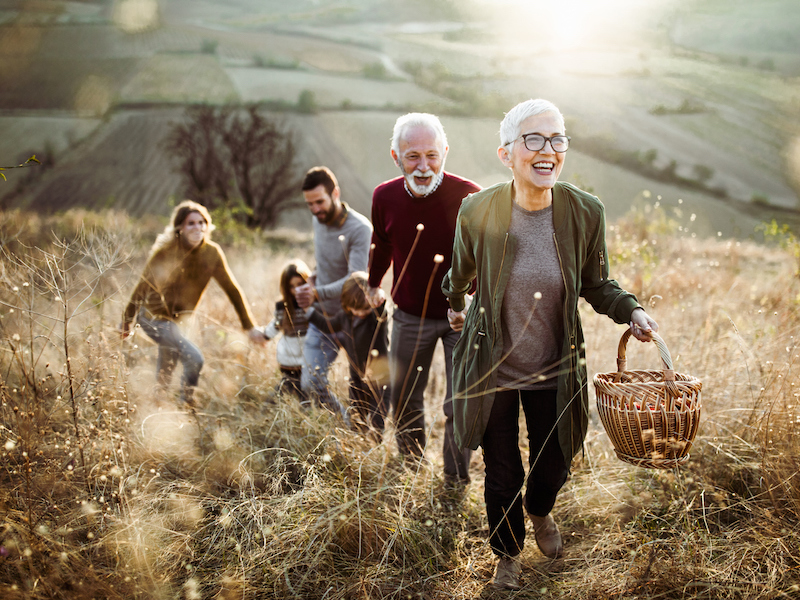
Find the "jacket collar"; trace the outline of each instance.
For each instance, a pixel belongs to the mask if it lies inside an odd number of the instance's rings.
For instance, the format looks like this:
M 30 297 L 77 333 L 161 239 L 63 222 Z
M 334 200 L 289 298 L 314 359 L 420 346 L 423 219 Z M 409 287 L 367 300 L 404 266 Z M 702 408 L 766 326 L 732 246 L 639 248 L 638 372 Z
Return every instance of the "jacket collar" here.
M 496 215 L 499 221 L 507 230 L 511 220 L 513 201 L 513 180 L 498 185 L 495 194 L 495 199 Z M 554 229 L 558 230 L 564 222 L 566 214 L 566 196 L 564 192 L 564 185 L 560 182 L 556 182 L 553 191 L 553 219 Z

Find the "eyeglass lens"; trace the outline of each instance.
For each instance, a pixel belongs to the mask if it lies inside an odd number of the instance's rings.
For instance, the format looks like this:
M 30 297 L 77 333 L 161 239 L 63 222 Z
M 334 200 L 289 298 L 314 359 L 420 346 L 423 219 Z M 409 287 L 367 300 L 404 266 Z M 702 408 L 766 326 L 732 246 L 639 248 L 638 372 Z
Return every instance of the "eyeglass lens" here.
M 569 146 L 569 139 L 567 136 L 559 135 L 548 137 L 537 134 L 527 134 L 522 136 L 526 147 L 530 151 L 535 152 L 543 149 L 547 141 L 550 141 L 552 147 L 555 152 L 565 152 Z

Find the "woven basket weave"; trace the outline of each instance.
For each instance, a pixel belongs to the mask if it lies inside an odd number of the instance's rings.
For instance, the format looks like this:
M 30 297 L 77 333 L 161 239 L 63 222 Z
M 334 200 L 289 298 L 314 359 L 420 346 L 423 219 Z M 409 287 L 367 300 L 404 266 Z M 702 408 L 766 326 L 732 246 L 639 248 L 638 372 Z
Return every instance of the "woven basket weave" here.
M 669 469 L 685 463 L 699 424 L 701 405 L 701 382 L 695 377 L 674 372 L 670 353 L 663 339 L 656 334 L 652 334 L 652 338 L 659 350 L 664 369 L 656 371 L 627 371 L 626 348 L 631 332 L 629 328 L 621 338 L 618 349 L 617 373 L 596 373 L 594 381 L 598 411 L 604 427 L 613 444 L 616 454 L 621 460 L 641 467 Z

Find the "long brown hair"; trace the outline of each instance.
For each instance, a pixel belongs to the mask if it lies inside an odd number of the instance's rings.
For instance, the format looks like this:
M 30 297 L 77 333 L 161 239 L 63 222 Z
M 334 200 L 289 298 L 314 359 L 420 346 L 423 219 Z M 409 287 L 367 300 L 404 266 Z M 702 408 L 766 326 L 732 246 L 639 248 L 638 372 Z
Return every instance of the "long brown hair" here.
M 214 228 L 211 217 L 206 207 L 194 201 L 186 199 L 182 201 L 173 209 L 169 223 L 163 232 L 157 236 L 156 240 L 150 252 L 150 257 L 160 250 L 172 244 L 177 244 L 178 238 L 178 231 L 181 226 L 189 215 L 194 212 L 200 214 L 207 224 L 205 236 L 206 241 L 210 239 L 210 235 Z

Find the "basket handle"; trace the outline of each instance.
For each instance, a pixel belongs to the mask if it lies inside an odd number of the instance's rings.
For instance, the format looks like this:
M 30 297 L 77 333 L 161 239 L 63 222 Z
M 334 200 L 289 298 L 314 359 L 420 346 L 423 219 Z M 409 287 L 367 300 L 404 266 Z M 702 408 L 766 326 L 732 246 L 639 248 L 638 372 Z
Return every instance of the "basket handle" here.
M 664 379 L 666 391 L 671 398 L 677 398 L 680 394 L 675 382 L 675 373 L 673 368 L 673 364 L 669 350 L 663 339 L 656 332 L 650 332 L 650 337 L 655 344 L 659 351 L 663 366 Z M 618 382 L 621 380 L 623 371 L 627 370 L 626 350 L 628 341 L 632 335 L 632 331 L 629 327 L 623 334 L 620 340 L 618 348 L 617 365 L 617 371 L 614 376 L 614 382 Z

